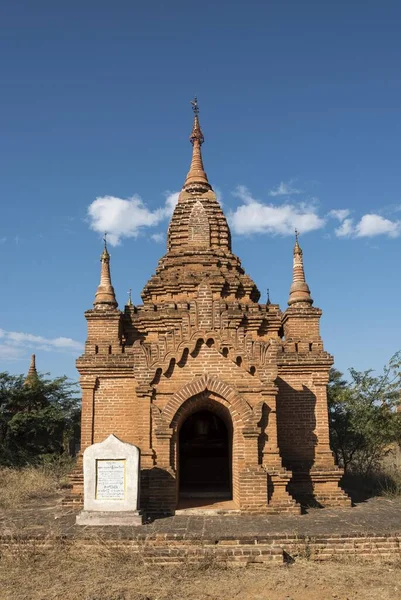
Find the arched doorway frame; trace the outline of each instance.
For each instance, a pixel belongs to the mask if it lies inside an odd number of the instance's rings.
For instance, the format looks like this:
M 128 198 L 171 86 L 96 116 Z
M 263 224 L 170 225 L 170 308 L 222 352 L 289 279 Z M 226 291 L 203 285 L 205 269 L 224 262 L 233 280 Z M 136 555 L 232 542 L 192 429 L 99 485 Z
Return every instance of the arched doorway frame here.
M 248 462 L 257 462 L 257 450 L 251 453 L 256 456 L 250 456 L 249 434 L 258 436 L 258 428 L 251 407 L 235 389 L 218 378 L 205 375 L 187 384 L 170 398 L 160 415 L 158 431 L 160 437 L 170 438 L 170 467 L 178 477 L 178 432 L 180 424 L 193 412 L 207 399 L 209 402 L 216 403 L 216 411 L 219 405 L 225 409 L 225 423 L 229 414 L 232 425 L 232 494 L 234 502 L 239 503 L 239 471 Z M 177 480 L 176 491 L 178 500 L 179 483 Z M 162 426 L 162 422 L 166 425 L 166 429 Z M 248 434 L 245 439 L 244 432 Z
M 174 445 L 174 450 L 171 455 L 175 458 L 173 467 L 176 473 L 177 489 L 177 502 L 179 497 L 180 483 L 180 432 L 182 427 L 190 416 L 202 411 L 208 411 L 218 416 L 223 422 L 227 430 L 228 438 L 229 468 L 230 492 L 233 498 L 233 449 L 234 427 L 230 412 L 227 405 L 215 397 L 213 393 L 206 391 L 188 399 L 180 408 L 175 415 L 174 424 L 175 435 L 171 438 Z

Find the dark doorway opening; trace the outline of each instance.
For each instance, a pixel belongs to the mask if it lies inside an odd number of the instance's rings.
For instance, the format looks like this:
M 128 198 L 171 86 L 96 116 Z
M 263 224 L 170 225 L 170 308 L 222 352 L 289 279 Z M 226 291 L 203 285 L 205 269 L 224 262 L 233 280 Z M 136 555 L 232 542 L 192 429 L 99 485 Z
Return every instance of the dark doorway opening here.
M 179 438 L 179 470 L 180 498 L 204 498 L 231 499 L 232 495 L 231 486 L 231 436 L 223 420 L 212 411 L 202 410 L 189 416 L 180 429 Z

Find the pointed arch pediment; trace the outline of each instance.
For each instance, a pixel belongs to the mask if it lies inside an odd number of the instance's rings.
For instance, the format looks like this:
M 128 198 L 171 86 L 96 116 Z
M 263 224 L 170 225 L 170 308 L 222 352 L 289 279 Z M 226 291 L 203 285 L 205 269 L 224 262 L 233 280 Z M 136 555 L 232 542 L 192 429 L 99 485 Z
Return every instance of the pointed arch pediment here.
M 188 383 L 172 396 L 162 411 L 161 415 L 165 423 L 170 426 L 177 412 L 184 403 L 192 397 L 202 393 L 202 392 L 209 391 L 221 397 L 230 405 L 231 409 L 239 414 L 244 425 L 252 422 L 253 413 L 252 409 L 248 403 L 234 388 L 217 377 L 206 374 L 194 379 Z

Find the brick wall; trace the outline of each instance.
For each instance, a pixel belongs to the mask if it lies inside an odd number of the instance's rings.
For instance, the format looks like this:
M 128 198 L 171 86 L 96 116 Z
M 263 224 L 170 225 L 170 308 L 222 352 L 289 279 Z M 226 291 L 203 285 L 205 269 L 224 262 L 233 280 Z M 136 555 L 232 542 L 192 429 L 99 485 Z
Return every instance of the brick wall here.
M 316 398 L 310 382 L 307 382 L 305 376 L 286 376 L 286 381 L 280 376 L 277 381 L 279 389 L 277 403 L 277 419 L 278 443 L 285 466 L 291 469 L 295 468 L 300 464 L 312 465 L 315 456 L 316 436 Z

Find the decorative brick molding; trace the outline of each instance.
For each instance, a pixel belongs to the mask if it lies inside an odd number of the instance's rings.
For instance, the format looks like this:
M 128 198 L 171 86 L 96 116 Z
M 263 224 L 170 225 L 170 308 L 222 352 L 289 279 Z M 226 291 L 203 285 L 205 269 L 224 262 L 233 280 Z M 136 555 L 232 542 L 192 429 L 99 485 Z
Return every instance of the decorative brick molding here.
M 186 385 L 173 396 L 168 402 L 162 412 L 163 419 L 171 426 L 174 417 L 184 402 L 193 397 L 198 395 L 202 392 L 208 391 L 212 392 L 219 398 L 224 399 L 229 406 L 234 418 L 236 414 L 242 421 L 244 427 L 252 422 L 253 418 L 252 410 L 249 405 L 234 388 L 216 377 L 206 374 L 201 377 L 192 381 Z

